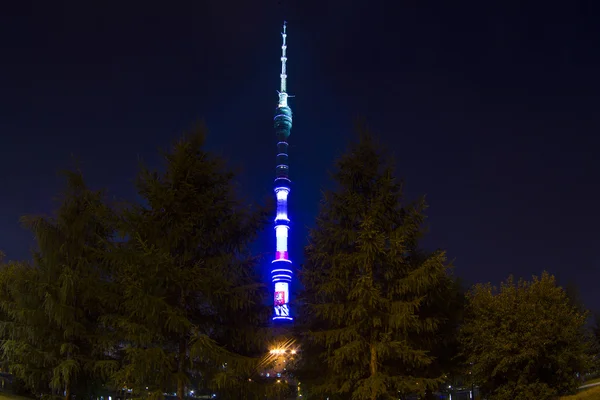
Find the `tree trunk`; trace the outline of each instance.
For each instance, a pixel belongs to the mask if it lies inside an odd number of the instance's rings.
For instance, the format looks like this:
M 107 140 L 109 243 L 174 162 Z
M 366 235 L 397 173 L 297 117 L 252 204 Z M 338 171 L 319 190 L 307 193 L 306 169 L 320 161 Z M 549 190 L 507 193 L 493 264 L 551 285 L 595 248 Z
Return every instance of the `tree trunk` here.
M 427 389 L 425 393 L 425 395 L 424 399 L 427 400 L 435 400 L 435 398 L 432 390 L 431 389 Z
M 374 344 L 370 344 L 370 371 L 371 377 L 375 376 L 377 372 L 377 356 L 376 349 Z M 371 395 L 371 400 L 376 400 L 377 398 L 377 394 L 373 389 Z
M 179 344 L 178 375 L 177 390 L 177 396 L 178 400 L 184 400 L 185 396 L 185 379 L 184 381 L 185 367 L 186 351 L 187 349 L 186 342 L 185 338 L 181 338 Z
M 70 381 L 67 381 L 66 383 L 65 390 L 65 394 L 64 399 L 66 400 L 70 400 L 71 398 L 71 385 Z

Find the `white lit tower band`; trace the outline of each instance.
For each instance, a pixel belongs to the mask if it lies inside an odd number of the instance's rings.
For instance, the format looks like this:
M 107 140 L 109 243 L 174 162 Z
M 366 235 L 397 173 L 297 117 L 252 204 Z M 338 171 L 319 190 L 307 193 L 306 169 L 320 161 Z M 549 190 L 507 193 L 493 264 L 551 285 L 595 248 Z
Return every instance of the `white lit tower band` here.
M 293 320 L 290 312 L 289 301 L 290 286 L 292 281 L 292 264 L 288 255 L 288 233 L 290 226 L 287 203 L 290 190 L 288 155 L 288 139 L 292 126 L 292 112 L 288 105 L 288 95 L 286 85 L 286 59 L 286 24 L 284 22 L 282 36 L 282 47 L 279 100 L 274 119 L 274 124 L 277 141 L 277 161 L 275 185 L 274 191 L 276 195 L 277 203 L 275 222 L 276 246 L 275 258 L 272 264 L 271 277 L 274 288 L 274 309 L 273 320 L 288 321 Z

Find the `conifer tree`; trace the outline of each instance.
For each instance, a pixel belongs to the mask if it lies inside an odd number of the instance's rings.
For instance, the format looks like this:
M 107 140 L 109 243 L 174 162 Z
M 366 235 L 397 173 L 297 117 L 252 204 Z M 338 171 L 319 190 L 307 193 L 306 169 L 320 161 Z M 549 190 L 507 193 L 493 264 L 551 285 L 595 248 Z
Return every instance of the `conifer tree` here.
M 444 251 L 426 252 L 418 247 L 423 231 L 425 201 L 408 204 L 403 197 L 401 184 L 395 179 L 391 163 L 386 160 L 368 132 L 363 130 L 357 143 L 339 160 L 333 177 L 337 185 L 336 190 L 325 192 L 315 228 L 311 230 L 301 277 L 303 291 L 300 297 L 302 308 L 300 322 L 305 333 L 302 346 L 303 367 L 298 371 L 305 395 L 328 396 L 332 399 L 346 398 L 375 400 L 413 393 L 423 393 L 428 388 L 435 388 L 441 380 L 424 373 L 424 369 L 433 362 L 433 358 L 422 338 L 434 335 L 440 322 L 437 314 L 420 312 L 430 301 L 431 294 L 443 289 L 449 279 Z
M 2 320 L 0 324 L 2 341 L 2 357 L 9 372 L 13 374 L 15 378 L 23 381 L 25 385 L 32 393 L 43 394 L 49 394 L 52 377 L 53 366 L 57 365 L 61 350 L 54 344 L 60 342 L 62 334 L 55 325 L 50 322 L 43 309 L 43 298 L 38 294 L 39 280 L 39 271 L 27 263 L 17 262 L 9 262 L 0 268 L 0 306 L 2 310 Z
M 3 353 L 15 375 L 26 381 L 32 390 L 44 392 L 50 387 L 54 394 L 63 395 L 69 400 L 75 390 L 82 395 L 89 391 L 97 366 L 107 360 L 106 331 L 98 320 L 115 299 L 102 260 L 110 238 L 113 233 L 108 217 L 110 213 L 103 201 L 102 193 L 88 190 L 80 173 L 67 172 L 68 185 L 55 216 L 51 218 L 38 216 L 23 217 L 23 222 L 34 233 L 37 244 L 33 254 L 33 265 L 13 263 L 2 270 L 2 285 L 1 306 L 6 318 L 3 324 Z
M 133 205 L 123 212 L 119 233 L 123 239 L 110 254 L 118 284 L 122 288 L 123 300 L 118 314 L 112 316 L 106 320 L 118 329 L 123 338 L 124 364 L 113 377 L 115 385 L 123 385 L 133 390 L 135 396 L 163 397 L 163 393 L 176 393 L 179 399 L 186 397 L 190 391 L 209 388 L 225 398 L 229 392 L 237 395 L 246 391 L 264 343 L 268 310 L 263 301 L 266 288 L 260 283 L 255 257 L 250 255 L 248 246 L 265 223 L 266 212 L 245 206 L 234 191 L 233 175 L 219 158 L 203 150 L 205 139 L 204 127 L 200 127 L 176 142 L 171 150 L 163 153 L 165 165 L 161 172 L 142 168 L 137 183 L 138 192 L 143 204 Z

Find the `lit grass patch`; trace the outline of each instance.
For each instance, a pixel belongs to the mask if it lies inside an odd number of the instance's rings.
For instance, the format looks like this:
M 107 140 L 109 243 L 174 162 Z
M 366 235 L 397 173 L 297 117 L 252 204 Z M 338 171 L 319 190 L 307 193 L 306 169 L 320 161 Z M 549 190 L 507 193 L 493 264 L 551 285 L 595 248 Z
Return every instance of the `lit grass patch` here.
M 580 392 L 574 395 L 562 397 L 561 396 L 560 400 L 596 400 L 600 399 L 600 386 L 595 386 L 588 389 L 584 389 Z
M 600 377 L 596 378 L 584 381 L 583 384 L 584 385 L 596 383 L 600 382 Z
M 10 393 L 0 392 L 0 400 L 32 400 L 31 398 L 15 395 Z

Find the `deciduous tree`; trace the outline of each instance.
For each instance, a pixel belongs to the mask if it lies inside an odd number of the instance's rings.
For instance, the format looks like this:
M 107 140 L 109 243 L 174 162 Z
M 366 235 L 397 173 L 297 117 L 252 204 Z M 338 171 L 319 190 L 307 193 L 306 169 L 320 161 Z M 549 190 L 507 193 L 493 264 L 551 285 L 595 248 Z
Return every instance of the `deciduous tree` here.
M 532 281 L 520 280 L 517 284 L 511 277 L 497 289 L 488 284 L 476 285 L 469 296 L 466 318 L 461 334 L 461 341 L 467 362 L 471 364 L 474 380 L 479 383 L 482 393 L 492 400 L 532 399 L 543 400 L 574 390 L 578 384 L 578 373 L 583 373 L 589 364 L 588 343 L 585 333 L 586 314 L 571 302 L 565 291 L 557 285 L 554 277 L 544 272 L 541 277 L 533 277 Z

